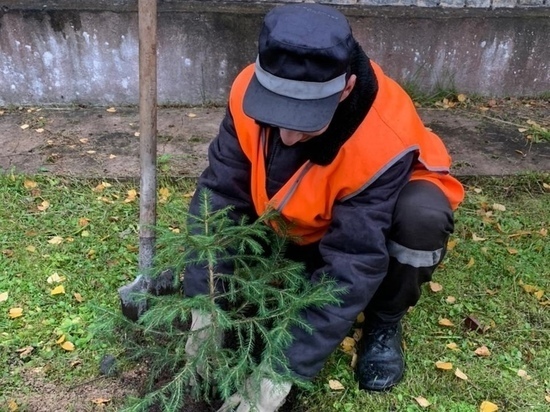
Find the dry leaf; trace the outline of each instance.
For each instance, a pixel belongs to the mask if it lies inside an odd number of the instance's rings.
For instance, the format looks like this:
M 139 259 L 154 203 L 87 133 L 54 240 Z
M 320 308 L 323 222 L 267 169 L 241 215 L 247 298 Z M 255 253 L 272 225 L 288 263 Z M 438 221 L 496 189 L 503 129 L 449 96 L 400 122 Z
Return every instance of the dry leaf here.
M 329 380 L 329 385 L 330 389 L 337 391 L 344 390 L 345 388 L 342 384 L 342 383 L 337 380 Z
M 53 237 L 47 242 L 53 245 L 58 245 L 62 243 L 63 242 L 63 238 L 59 236 L 55 236 Z
M 365 317 L 363 312 L 360 312 L 356 319 L 356 321 L 358 324 L 362 324 L 365 320 Z
M 518 369 L 517 375 L 523 379 L 528 380 L 532 379 L 531 378 L 531 376 L 524 370 L 520 369 L 519 371 Z
M 536 298 L 536 299 L 540 301 L 542 298 L 544 294 L 544 290 L 539 290 L 533 294 Z
M 61 344 L 61 348 L 62 348 L 67 351 L 74 351 L 75 349 L 75 347 L 73 343 L 69 341 L 66 341 Z
M 32 189 L 37 187 L 37 183 L 31 180 L 25 180 L 24 183 L 24 187 L 27 189 Z
M 73 295 L 76 301 L 80 303 L 81 303 L 85 300 L 84 299 L 81 295 L 80 293 L 74 293 Z
M 350 363 L 350 367 L 353 369 L 355 369 L 358 360 L 358 356 L 357 353 L 353 353 L 352 358 Z
M 112 154 L 110 154 L 109 157 L 109 159 L 113 159 L 117 157 L 116 155 Z
M 452 363 L 448 362 L 437 361 L 435 364 L 437 369 L 444 370 L 452 370 L 453 368 L 453 367 Z
M 542 228 L 539 232 L 540 235 L 544 237 L 546 237 L 548 233 L 548 230 L 546 228 Z
M 483 401 L 481 405 L 480 406 L 479 412 L 494 412 L 498 411 L 498 406 L 495 404 L 489 401 Z
M 452 342 L 448 344 L 447 343 L 446 347 L 451 350 L 456 351 L 460 351 L 460 350 L 457 344 L 453 342 Z
M 441 284 L 434 282 L 430 281 L 429 284 L 430 288 L 432 292 L 440 292 L 442 289 L 443 291 L 443 286 Z
M 484 328 L 479 320 L 474 317 L 470 315 L 465 318 L 463 322 L 464 326 L 469 330 L 482 333 L 484 332 Z
M 191 118 L 193 118 L 197 116 L 196 114 L 192 113 L 188 113 L 187 116 Z
M 456 368 L 455 372 L 455 376 L 462 380 L 468 380 L 468 379 L 467 375 L 462 372 L 459 368 Z
M 171 194 L 168 188 L 160 188 L 159 190 L 159 194 L 160 200 L 159 198 L 160 203 L 165 203 L 171 195 Z
M 421 407 L 425 408 L 430 406 L 432 404 L 425 398 L 420 396 L 418 397 L 414 397 L 415 400 Z
M 466 101 L 467 100 L 467 96 L 464 94 L 461 94 L 457 95 L 457 100 L 462 103 Z
M 83 217 L 84 218 L 79 218 L 78 223 L 79 226 L 84 227 L 88 225 L 90 221 L 90 219 Z
M 50 292 L 52 296 L 55 295 L 64 294 L 65 292 L 64 286 L 62 285 L 60 285 L 51 290 L 51 292 Z
M 11 308 L 9 311 L 9 316 L 12 320 L 13 319 L 23 316 L 23 309 L 18 307 L 14 308 Z
M 527 284 L 524 284 L 520 279 L 519 283 L 522 287 L 527 293 L 535 293 L 539 288 L 535 286 Z
M 36 251 L 36 247 L 32 245 L 30 245 L 25 248 L 25 250 L 26 250 L 31 253 L 35 253 Z
M 103 398 L 99 398 L 92 400 L 92 402 L 97 405 L 101 405 L 101 406 L 107 403 L 111 402 L 111 399 Z
M 475 265 L 475 260 L 472 256 L 466 266 L 467 269 L 468 267 L 468 269 Z
M 35 130 L 37 133 L 43 133 L 44 131 L 44 129 L 43 128 L 39 128 Z
M 446 302 L 450 304 L 454 304 L 456 302 L 456 298 L 453 296 L 449 296 L 446 298 Z
M 37 209 L 40 211 L 44 211 L 48 209 L 50 205 L 50 203 L 48 201 L 44 200 L 41 204 L 37 206 Z
M 489 349 L 485 346 L 484 345 L 482 346 L 477 348 L 474 352 L 476 355 L 483 357 L 487 357 L 491 355 L 491 353 Z
M 137 191 L 134 189 L 132 189 L 127 191 L 127 197 L 124 201 L 125 203 L 129 203 L 135 201 L 137 195 Z
M 448 327 L 452 327 L 455 325 L 449 319 L 445 318 L 441 319 L 438 322 L 439 325 Z
M 1 293 L 0 294 L 0 303 L 6 301 L 7 301 L 9 294 L 8 292 L 3 292 Z
M 15 412 L 19 411 L 19 409 L 18 405 L 15 400 L 10 400 L 8 403 L 8 408 L 9 412 Z
M 51 284 L 54 283 L 59 283 L 65 281 L 66 279 L 65 277 L 61 276 L 56 272 L 55 271 L 52 275 L 47 278 L 47 283 Z
M 550 395 L 546 395 L 545 398 L 545 399 L 549 404 L 550 402 Z
M 117 111 L 116 108 L 112 107 L 109 108 L 105 110 L 110 113 L 115 113 Z
M 504 205 L 496 203 L 495 202 L 492 206 L 493 210 L 502 211 L 506 211 L 506 207 Z
M 447 244 L 447 251 L 450 251 L 454 249 L 457 244 L 457 240 L 455 239 L 451 240 L 449 240 Z
M 485 238 L 477 236 L 474 232 L 472 235 L 472 240 L 476 242 L 480 241 L 484 241 L 487 239 Z
M 510 247 L 508 247 L 507 250 L 509 254 L 513 255 L 518 254 L 518 250 Z
M 56 340 L 56 344 L 62 344 L 65 340 L 66 338 L 64 334 L 63 334 Z
M 351 354 L 354 350 L 356 342 L 352 337 L 345 337 L 343 341 L 341 342 L 340 346 L 342 350 L 346 353 Z
M 88 154 L 94 154 L 97 152 L 94 150 L 89 150 L 85 152 Z
M 34 348 L 33 346 L 26 346 L 26 347 L 18 349 L 15 351 L 20 354 L 19 355 L 20 358 L 24 358 L 30 355 Z
M 24 124 L 19 127 L 23 130 L 25 130 L 29 128 L 29 125 L 28 124 Z

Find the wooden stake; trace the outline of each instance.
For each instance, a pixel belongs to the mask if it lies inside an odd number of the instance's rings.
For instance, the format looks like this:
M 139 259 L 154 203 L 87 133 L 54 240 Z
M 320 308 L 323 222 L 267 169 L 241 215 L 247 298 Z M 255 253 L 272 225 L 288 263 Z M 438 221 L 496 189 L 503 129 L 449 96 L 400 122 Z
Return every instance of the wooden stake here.
M 140 129 L 140 202 L 139 265 L 140 273 L 145 273 L 153 267 L 155 240 L 157 179 L 156 170 L 157 146 L 157 0 L 139 0 L 138 6 L 139 34 L 139 81 L 140 97 L 139 101 Z

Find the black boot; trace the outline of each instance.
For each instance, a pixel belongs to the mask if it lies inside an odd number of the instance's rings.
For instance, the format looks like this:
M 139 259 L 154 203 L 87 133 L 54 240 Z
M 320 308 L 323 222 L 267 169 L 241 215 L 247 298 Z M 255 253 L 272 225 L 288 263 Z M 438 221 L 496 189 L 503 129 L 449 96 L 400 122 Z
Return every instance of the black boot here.
M 403 351 L 401 346 L 402 338 L 402 330 L 400 322 L 394 324 L 369 326 L 365 327 L 359 350 L 358 360 L 356 368 L 356 379 L 358 380 L 360 389 L 375 391 L 384 391 L 389 389 L 395 385 L 402 379 L 405 367 Z

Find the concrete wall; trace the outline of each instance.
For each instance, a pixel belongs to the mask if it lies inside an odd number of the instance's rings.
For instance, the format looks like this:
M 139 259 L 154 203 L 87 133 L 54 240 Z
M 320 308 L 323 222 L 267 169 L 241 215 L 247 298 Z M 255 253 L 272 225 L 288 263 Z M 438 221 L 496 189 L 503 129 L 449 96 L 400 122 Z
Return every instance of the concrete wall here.
M 371 58 L 379 62 L 391 76 L 402 82 L 411 82 L 425 90 L 438 86 L 453 87 L 462 92 L 489 95 L 537 95 L 550 90 L 550 0 L 334 0 L 320 2 L 334 4 L 348 16 L 355 35 Z M 136 104 L 138 100 L 138 65 L 137 0 L 5 0 L 0 12 L 0 104 Z M 241 68 L 255 58 L 257 35 L 262 16 L 277 3 L 262 1 L 215 1 L 159 0 L 159 102 L 166 104 L 189 104 L 224 103 L 232 80 Z M 413 4 L 418 7 L 403 7 Z

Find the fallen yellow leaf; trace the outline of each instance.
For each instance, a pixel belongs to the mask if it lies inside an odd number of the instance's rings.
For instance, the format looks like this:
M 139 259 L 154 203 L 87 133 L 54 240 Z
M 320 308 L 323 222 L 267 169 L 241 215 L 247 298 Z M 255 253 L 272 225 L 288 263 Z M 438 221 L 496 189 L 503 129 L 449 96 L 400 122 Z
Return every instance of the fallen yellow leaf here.
M 456 368 L 455 372 L 455 376 L 462 380 L 468 380 L 468 379 L 467 375 L 462 372 L 459 368 Z
M 1 293 L 0 294 L 0 303 L 6 301 L 7 301 L 9 294 L 8 292 L 3 292 Z
M 342 383 L 337 380 L 329 380 L 329 385 L 330 389 L 337 391 L 344 390 L 345 388 L 342 384 Z
M 453 367 L 452 363 L 448 362 L 437 361 L 435 364 L 437 369 L 446 370 L 452 370 L 453 368 Z
M 75 349 L 75 347 L 73 343 L 69 341 L 66 341 L 61 344 L 61 348 L 62 348 L 67 351 L 74 351 Z
M 17 412 L 19 409 L 18 405 L 14 400 L 10 400 L 8 403 L 8 408 L 9 412 Z
M 342 350 L 346 353 L 351 354 L 354 350 L 356 342 L 352 337 L 345 337 L 343 341 L 342 341 L 340 345 Z
M 62 344 L 65 340 L 66 338 L 64 334 L 63 334 L 56 340 L 56 344 Z
M 454 304 L 456 302 L 456 298 L 453 296 L 449 296 L 446 298 L 446 302 L 450 304 Z
M 491 353 L 489 349 L 485 346 L 484 345 L 482 346 L 477 348 L 474 352 L 476 355 L 483 357 L 487 357 L 491 355 Z
M 28 124 L 24 124 L 19 127 L 23 130 L 25 130 L 29 128 L 29 125 Z
M 550 402 L 550 395 L 546 395 L 545 398 L 545 399 L 549 404 Z
M 31 180 L 25 180 L 24 183 L 24 187 L 27 189 L 32 189 L 37 187 L 37 183 Z
M 55 236 L 53 237 L 47 242 L 53 245 L 58 245 L 62 243 L 63 242 L 63 238 L 59 236 Z
M 438 322 L 439 325 L 448 327 L 452 327 L 455 325 L 449 319 L 445 318 L 441 319 Z
M 484 241 L 487 239 L 485 238 L 477 236 L 474 232 L 472 235 L 472 240 L 476 242 L 480 241 Z
M 360 324 L 362 324 L 365 320 L 365 316 L 363 312 L 360 312 L 356 319 L 356 322 Z
M 458 94 L 457 96 L 457 100 L 462 103 L 466 101 L 467 100 L 467 96 L 464 94 Z
M 419 405 L 424 408 L 429 407 L 431 404 L 427 399 L 421 396 L 419 396 L 414 398 Z
M 457 244 L 457 240 L 453 239 L 454 240 L 449 240 L 447 244 L 447 251 L 450 251 L 454 249 Z
M 460 350 L 457 344 L 453 342 L 452 342 L 448 344 L 447 343 L 446 347 L 451 350 L 455 351 L 459 351 Z
M 531 378 L 531 376 L 524 370 L 520 369 L 519 371 L 518 369 L 517 375 L 522 378 L 526 380 L 530 380 Z
M 474 266 L 475 262 L 475 260 L 472 256 L 466 266 L 466 268 L 472 268 L 470 267 Z
M 14 308 L 11 308 L 9 311 L 9 317 L 13 319 L 23 316 L 23 309 L 18 307 Z
M 544 290 L 539 290 L 533 294 L 537 299 L 537 300 L 541 300 L 544 294 Z
M 78 223 L 79 226 L 84 227 L 88 225 L 90 221 L 90 219 L 83 217 L 81 218 L 79 218 Z
M 44 211 L 48 209 L 50 205 L 50 203 L 48 201 L 44 200 L 41 204 L 37 206 L 37 209 L 40 211 Z
M 36 251 L 36 247 L 31 245 L 30 245 L 25 248 L 28 252 L 33 253 L 37 252 Z
M 137 194 L 137 191 L 134 189 L 132 189 L 127 191 L 127 198 L 123 201 L 126 203 L 133 202 L 136 198 Z
M 99 405 L 103 405 L 107 403 L 111 402 L 111 399 L 105 398 L 98 398 L 91 401 L 94 402 L 92 403 Z
M 116 108 L 112 107 L 109 108 L 105 110 L 110 113 L 115 113 L 117 111 Z
M 51 284 L 54 283 L 59 283 L 65 281 L 66 279 L 65 277 L 61 276 L 56 272 L 55 271 L 52 275 L 47 278 L 47 283 Z
M 159 194 L 160 200 L 158 200 L 162 203 L 164 203 L 167 201 L 171 194 L 168 188 L 163 188 L 159 189 Z
M 81 295 L 80 293 L 74 293 L 73 295 L 76 301 L 80 303 L 81 303 L 85 300 L 84 299 Z
M 430 280 L 429 285 L 432 292 L 440 292 L 442 289 L 443 291 L 443 286 L 440 284 L 435 282 L 431 282 Z
M 495 404 L 489 401 L 483 401 L 481 405 L 480 406 L 479 412 L 494 412 L 498 411 L 498 406 Z
M 51 292 L 50 292 L 52 296 L 55 295 L 64 294 L 65 292 L 64 286 L 62 285 L 60 285 L 51 290 Z

